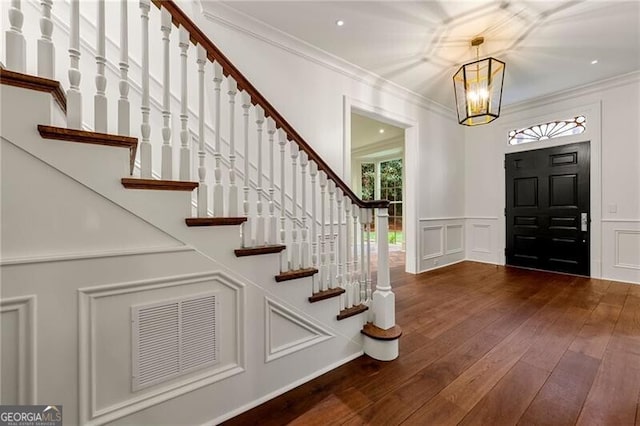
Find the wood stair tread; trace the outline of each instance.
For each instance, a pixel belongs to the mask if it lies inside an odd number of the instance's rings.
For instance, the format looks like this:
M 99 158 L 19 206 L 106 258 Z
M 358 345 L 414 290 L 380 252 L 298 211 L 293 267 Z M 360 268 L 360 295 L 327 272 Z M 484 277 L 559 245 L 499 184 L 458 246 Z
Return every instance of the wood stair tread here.
M 339 287 L 335 288 L 322 291 L 318 292 L 309 297 L 308 299 L 310 303 L 314 303 L 323 300 L 331 298 L 336 297 L 344 293 L 345 293 L 345 289 Z
M 361 332 L 363 334 L 374 339 L 386 341 L 398 339 L 402 334 L 402 330 L 400 326 L 396 325 L 388 329 L 382 329 L 369 322 L 365 324 Z
M 357 305 L 350 308 L 343 309 L 337 316 L 337 320 L 343 320 L 350 317 L 357 315 L 368 310 L 368 306 L 367 306 L 363 304 L 359 304 L 361 305 Z
M 275 276 L 276 282 L 281 282 L 300 278 L 309 277 L 314 275 L 318 273 L 318 269 L 314 268 L 304 268 L 306 269 L 301 269 L 290 271 L 284 272 L 280 274 Z
M 239 225 L 248 220 L 246 217 L 198 217 L 196 218 L 186 218 L 185 221 L 187 226 L 192 227 L 217 226 L 224 226 Z
M 198 182 L 182 181 L 164 180 L 133 178 L 122 178 L 121 181 L 123 186 L 128 189 L 164 190 L 179 191 L 192 191 L 199 186 Z
M 234 250 L 235 255 L 238 257 L 252 256 L 256 255 L 271 254 L 278 253 L 284 250 L 287 247 L 284 245 L 273 245 L 269 246 L 263 246 L 259 247 L 243 248 Z
M 47 92 L 51 94 L 56 102 L 66 114 L 66 95 L 59 81 L 31 75 L 8 70 L 0 67 L 0 84 L 4 84 L 16 87 L 24 88 L 43 92 Z
M 46 125 L 38 125 L 38 130 L 41 136 L 46 139 L 58 140 L 116 147 L 125 148 L 130 149 L 130 172 L 132 173 L 134 168 L 138 139 L 134 137 L 103 133 L 74 129 L 65 128 Z

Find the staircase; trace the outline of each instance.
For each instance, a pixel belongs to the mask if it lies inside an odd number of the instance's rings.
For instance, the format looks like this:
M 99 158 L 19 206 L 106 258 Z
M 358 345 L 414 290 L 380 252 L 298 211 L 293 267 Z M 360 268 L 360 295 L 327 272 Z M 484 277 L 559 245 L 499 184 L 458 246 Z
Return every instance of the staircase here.
M 121 304 L 136 313 L 138 304 L 158 303 L 165 282 L 179 282 L 190 298 L 201 293 L 205 282 L 215 282 L 217 319 L 215 361 L 188 372 L 155 378 L 141 393 L 137 388 L 109 402 L 108 374 L 101 380 L 99 314 L 107 309 L 97 302 L 119 292 L 123 285 L 79 285 L 73 288 L 78 298 L 78 397 L 76 403 L 78 424 L 157 422 L 161 403 L 211 392 L 203 398 L 221 398 L 204 418 L 219 422 L 363 353 L 385 362 L 397 358 L 401 328 L 395 324 L 394 298 L 389 279 L 387 235 L 387 201 L 362 201 L 173 1 L 135 2 L 92 2 L 96 13 L 95 74 L 95 91 L 87 91 L 81 84 L 83 51 L 80 35 L 81 2 L 73 0 L 67 5 L 42 0 L 39 11 L 40 33 L 37 43 L 37 72 L 28 66 L 25 37 L 38 36 L 22 30 L 24 21 L 36 22 L 32 3 L 12 0 L 8 13 L 11 28 L 5 32 L 6 66 L 0 70 L 2 89 L 2 141 L 5 158 L 43 165 L 82 187 L 115 205 L 148 231 L 175 242 L 165 252 L 190 253 L 188 262 L 166 256 L 166 269 L 180 268 L 182 278 L 127 282 L 126 287 L 149 289 L 159 292 L 145 298 L 134 293 Z M 37 287 L 22 295 L 19 282 L 9 278 L 29 276 L 31 262 L 2 257 L 3 268 L 14 267 L 3 279 L 3 308 L 27 299 L 25 310 L 35 317 L 39 309 L 28 300 L 43 297 Z M 2 399 L 1 403 L 54 403 L 39 396 L 57 397 L 40 373 L 41 367 L 34 361 L 22 376 L 31 378 L 31 386 L 17 386 L 16 401 Z M 116 6 L 120 18 L 117 79 L 107 60 L 106 18 Z M 53 7 L 67 8 L 68 46 L 53 46 Z M 135 357 L 145 349 L 133 334 L 131 366 L 135 383 L 139 383 L 147 361 Z M 128 45 L 141 43 L 140 81 L 131 80 Z M 69 52 L 68 89 L 56 80 L 55 65 Z M 159 88 L 151 78 L 151 56 L 161 51 L 162 83 Z M 377 215 L 377 277 L 371 273 L 371 229 Z M 162 276 L 143 262 L 131 277 Z M 264 347 L 264 364 L 254 361 L 245 350 L 256 351 Z M 118 86 L 117 104 L 106 97 L 106 86 Z M 141 39 L 130 36 L 135 8 L 141 18 L 135 25 Z M 159 37 L 150 37 L 150 22 L 160 22 Z M 165 326 L 158 326 L 156 339 L 166 341 Z M 249 395 L 221 397 L 228 388 Z M 154 366 L 166 361 L 160 352 L 153 354 Z M 130 97 L 131 87 L 139 88 L 139 99 Z M 177 102 L 179 125 L 171 118 Z M 91 130 L 84 118 L 94 111 Z M 179 96 L 170 90 L 179 79 Z M 3 173 L 3 182 L 19 178 Z M 189 263 L 198 264 L 193 273 L 187 272 Z M 196 49 L 195 61 L 189 57 L 189 48 Z M 178 62 L 179 78 L 170 73 Z M 185 297 L 182 289 L 170 297 Z M 80 234 L 88 232 L 79 224 L 76 231 Z M 264 336 L 251 330 L 264 328 Z M 254 335 L 265 342 L 250 341 Z M 25 350 L 35 350 L 36 341 Z M 117 120 L 109 120 L 116 110 Z M 239 94 L 241 111 L 236 105 Z

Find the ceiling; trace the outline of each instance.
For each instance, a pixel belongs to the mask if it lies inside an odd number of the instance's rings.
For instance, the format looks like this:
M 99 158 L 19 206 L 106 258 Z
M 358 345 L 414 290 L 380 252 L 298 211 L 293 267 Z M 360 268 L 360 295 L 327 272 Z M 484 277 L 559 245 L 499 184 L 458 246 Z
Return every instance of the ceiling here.
M 404 129 L 397 127 L 354 113 L 351 113 L 351 146 L 352 150 L 375 144 L 380 144 L 386 141 L 391 141 L 398 140 L 398 145 L 402 148 L 404 141 Z M 389 145 L 385 143 L 384 145 Z
M 503 104 L 512 104 L 640 69 L 640 1 L 567 0 L 507 1 L 484 0 L 462 1 L 455 0 L 405 1 L 228 1 L 224 3 L 242 13 L 449 107 L 454 107 L 452 76 L 462 64 L 475 58 L 475 49 L 468 44 L 474 36 L 484 35 L 485 41 L 480 50 L 480 57 L 491 56 L 506 62 L 506 68 Z M 336 20 L 344 20 L 344 26 L 336 26 Z

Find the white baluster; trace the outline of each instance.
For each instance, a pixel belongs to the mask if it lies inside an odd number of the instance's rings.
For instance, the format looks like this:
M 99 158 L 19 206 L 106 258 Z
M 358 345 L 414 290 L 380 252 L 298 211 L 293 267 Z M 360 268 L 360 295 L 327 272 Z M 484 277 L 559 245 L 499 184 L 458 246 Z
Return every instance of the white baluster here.
M 269 193 L 269 206 L 268 239 L 267 243 L 271 245 L 276 244 L 278 240 L 277 219 L 275 215 L 275 210 L 274 195 L 275 191 L 274 184 L 275 177 L 274 160 L 275 151 L 274 140 L 274 135 L 276 131 L 276 126 L 275 122 L 272 118 L 268 118 L 267 123 L 267 130 L 269 142 L 269 178 L 270 182 Z
M 337 189 L 336 199 L 337 205 L 337 253 L 337 272 L 336 281 L 338 287 L 346 289 L 343 280 L 344 255 L 343 238 L 343 231 L 342 218 L 343 212 L 342 208 L 343 198 L 343 193 L 341 189 Z M 343 293 L 340 299 L 340 310 L 345 309 L 345 298 Z
M 106 57 L 105 50 L 105 0 L 98 0 L 97 5 L 97 24 L 96 55 L 95 57 L 97 69 L 97 73 L 95 78 L 96 92 L 94 99 L 94 129 L 96 132 L 107 133 L 107 105 L 106 88 L 107 80 L 105 76 Z
M 313 268 L 317 269 L 319 268 L 318 259 L 318 245 L 317 222 L 317 200 L 316 177 L 318 173 L 318 165 L 313 160 L 310 164 L 311 188 L 311 198 L 312 202 L 311 213 L 311 234 L 312 256 L 312 264 Z M 319 277 L 315 277 L 313 281 L 313 293 L 319 292 L 321 286 Z
M 250 188 L 249 184 L 250 182 L 249 176 L 250 168 L 249 141 L 249 109 L 251 106 L 251 99 L 249 94 L 246 91 L 242 93 L 242 97 L 244 140 L 244 185 L 243 190 L 244 194 L 243 209 L 244 215 L 247 219 L 243 225 L 243 239 L 242 243 L 243 247 L 252 247 L 252 218 L 250 214 L 249 192 Z
M 291 256 L 290 270 L 296 270 L 300 268 L 300 246 L 298 240 L 298 232 L 299 222 L 297 210 L 297 183 L 298 179 L 297 172 L 297 160 L 299 153 L 299 147 L 295 142 L 291 142 L 292 175 L 292 233 Z
M 360 268 L 359 284 L 360 298 L 360 303 L 366 302 L 366 268 L 365 247 L 366 243 L 365 238 L 365 233 L 367 225 L 367 208 L 361 208 L 360 211 Z
M 307 185 L 306 178 L 306 170 L 309 162 L 307 153 L 303 151 L 300 154 L 301 178 L 301 202 L 302 210 L 301 241 L 300 260 L 301 268 L 306 269 L 310 267 L 310 254 L 308 237 L 307 212 L 307 202 L 306 189 Z
M 352 211 L 353 229 L 353 260 L 351 281 L 352 285 L 351 296 L 351 302 L 350 307 L 358 303 L 360 298 L 358 259 L 358 224 L 359 208 L 357 205 L 353 205 Z
M 82 129 L 82 96 L 79 87 L 81 79 L 81 73 L 79 69 L 80 54 L 79 21 L 79 0 L 71 0 L 70 25 L 70 45 L 69 49 L 70 61 L 70 67 L 68 71 L 70 86 L 67 92 L 67 127 L 75 129 Z
M 41 37 L 38 41 L 37 47 L 38 63 L 38 74 L 39 76 L 52 79 L 55 78 L 55 49 L 52 41 L 53 23 L 51 18 L 52 0 L 41 0 L 42 12 L 42 16 L 40 20 Z
M 202 45 L 198 45 L 197 50 L 198 78 L 198 156 L 199 160 L 198 175 L 199 179 L 198 194 L 198 217 L 204 217 L 208 216 L 208 198 L 206 180 L 206 171 L 205 160 L 206 156 L 205 145 L 205 133 L 204 129 L 205 119 L 205 81 L 204 79 L 205 65 L 207 61 L 207 53 Z
M 161 8 L 161 30 L 163 35 L 162 39 L 163 43 L 163 100 L 162 113 L 163 121 L 162 136 L 163 140 L 162 151 L 162 164 L 161 173 L 162 179 L 172 180 L 172 172 L 173 152 L 171 142 L 171 111 L 170 103 L 171 99 L 170 84 L 170 35 L 172 27 L 171 15 L 166 8 Z
M 150 141 L 150 134 L 151 128 L 149 123 L 150 109 L 149 81 L 150 77 L 149 72 L 149 22 L 150 0 L 140 0 L 141 18 L 141 39 L 142 61 L 142 95 L 141 112 L 142 116 L 141 129 L 140 159 L 141 169 L 141 178 L 152 178 L 152 149 Z
M 121 17 L 120 21 L 121 25 L 120 32 L 120 61 L 119 59 L 120 74 L 119 89 L 120 97 L 118 101 L 118 134 L 128 136 L 130 133 L 130 104 L 128 98 L 129 87 L 128 74 L 129 65 L 128 62 L 128 0 L 121 0 Z
M 20 0 L 11 0 L 11 5 L 8 12 L 10 25 L 10 29 L 5 32 L 6 42 L 6 67 L 11 70 L 24 73 L 26 70 L 26 42 L 22 30 L 24 18 L 21 8 Z M 72 10 L 71 15 L 73 24 L 74 12 L 72 3 Z
M 335 199 L 336 186 L 334 181 L 330 180 L 328 185 L 329 193 L 329 216 L 330 226 L 329 249 L 329 288 L 335 288 L 336 286 L 337 267 L 336 262 L 335 226 L 334 221 Z
M 285 133 L 281 128 L 279 134 L 280 156 L 280 163 L 281 167 L 280 180 L 280 242 L 282 245 L 286 245 L 286 227 L 285 184 L 285 150 L 287 138 Z M 287 249 L 286 249 L 281 252 L 281 260 L 280 271 L 281 273 L 286 272 L 289 270 Z
M 224 217 L 224 197 L 222 183 L 222 176 L 221 161 L 222 157 L 221 150 L 220 118 L 221 112 L 221 90 L 220 86 L 223 76 L 223 71 L 222 67 L 218 62 L 214 62 L 214 93 L 215 97 L 214 116 L 215 142 L 215 152 L 214 156 L 215 162 L 214 176 L 215 180 L 213 195 L 213 217 Z
M 235 135 L 235 99 L 237 92 L 237 82 L 230 76 L 227 78 L 229 102 L 229 146 L 230 153 L 229 157 L 230 165 L 229 170 L 228 209 L 228 217 L 238 217 L 238 189 L 236 181 L 236 158 Z
M 366 253 L 367 257 L 366 264 L 366 296 L 367 302 L 371 300 L 372 291 L 371 260 L 371 246 L 370 239 L 371 229 L 373 218 L 373 209 L 366 209 L 367 217 L 367 221 L 366 225 L 367 235 L 367 242 Z
M 345 202 L 345 235 L 346 239 L 345 250 L 346 268 L 346 272 L 343 279 L 344 283 L 344 287 L 346 291 L 345 296 L 346 302 L 344 307 L 352 307 L 349 303 L 350 299 L 349 295 L 353 294 L 353 286 L 351 272 L 352 271 L 351 264 L 351 233 L 349 227 L 350 220 L 351 216 L 351 202 L 348 198 Z
M 188 50 L 190 44 L 189 33 L 183 25 L 179 30 L 179 44 L 181 59 L 181 108 L 180 117 L 181 127 L 180 138 L 181 142 L 180 157 L 180 168 L 179 172 L 180 180 L 187 181 L 191 179 L 191 163 L 190 140 L 190 134 L 188 128 L 188 84 L 187 70 Z
M 320 291 L 328 290 L 329 276 L 326 248 L 326 222 L 325 218 L 326 208 L 326 195 L 327 177 L 325 171 L 320 171 L 320 183 L 321 193 L 320 197 L 321 203 L 320 207 L 321 215 L 321 233 L 319 238 L 320 246 L 320 267 L 319 271 Z
M 263 162 L 262 158 L 263 148 L 262 136 L 263 130 L 263 125 L 265 117 L 263 108 L 257 104 L 255 108 L 255 113 L 257 132 L 258 158 L 257 171 L 258 175 L 257 180 L 257 214 L 256 237 L 256 245 L 261 246 L 265 245 L 266 241 L 265 236 L 265 219 L 263 215 L 263 198 L 264 194 L 263 187 Z

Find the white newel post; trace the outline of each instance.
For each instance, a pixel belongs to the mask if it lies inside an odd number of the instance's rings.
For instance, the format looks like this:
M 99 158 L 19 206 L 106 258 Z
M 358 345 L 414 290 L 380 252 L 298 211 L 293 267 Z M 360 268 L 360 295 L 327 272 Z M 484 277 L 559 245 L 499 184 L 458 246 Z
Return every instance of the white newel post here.
M 397 328 L 395 322 L 395 296 L 391 288 L 388 258 L 388 207 L 377 208 L 378 222 L 378 263 L 377 282 L 376 289 L 373 294 L 371 308 L 374 316 L 373 325 L 383 330 L 388 330 L 393 328 Z M 398 339 L 388 340 L 379 340 L 365 335 L 365 340 L 364 349 L 367 354 L 378 360 L 392 360 L 398 357 Z
M 149 22 L 150 0 L 140 0 L 141 18 L 141 40 L 142 62 L 142 73 L 141 80 L 142 91 L 141 114 L 142 115 L 141 128 L 140 159 L 141 178 L 152 178 L 152 150 L 150 140 L 150 132 L 151 130 L 149 121 L 150 117 L 150 105 L 149 82 L 150 78 L 149 69 Z
M 181 60 L 181 104 L 180 119 L 181 125 L 180 138 L 181 142 L 180 155 L 180 167 L 179 172 L 180 180 L 188 182 L 191 178 L 191 163 L 190 140 L 190 134 L 188 128 L 188 118 L 189 114 L 188 107 L 188 82 L 187 71 L 188 49 L 190 45 L 189 32 L 183 27 L 179 27 L 179 44 Z
M 237 83 L 230 75 L 227 79 L 229 102 L 229 148 L 230 152 L 229 157 L 230 164 L 229 171 L 228 206 L 228 217 L 238 217 L 238 205 L 239 201 L 238 196 L 238 189 L 236 181 L 236 158 L 235 135 L 235 100 L 237 92 Z
M 274 198 L 275 190 L 274 183 L 275 177 L 274 160 L 275 152 L 274 137 L 276 130 L 276 123 L 272 118 L 268 118 L 267 123 L 267 130 L 269 142 L 269 204 L 268 239 L 267 244 L 272 245 L 277 244 L 278 238 L 277 219 L 275 215 L 275 207 Z
M 359 291 L 360 303 L 363 303 L 369 299 L 367 299 L 366 284 L 366 262 L 367 260 L 365 252 L 365 247 L 367 243 L 365 240 L 365 234 L 367 223 L 367 209 L 363 207 L 364 208 L 360 208 L 360 264 L 359 287 Z
M 327 177 L 325 171 L 320 171 L 320 186 L 321 190 L 320 201 L 320 219 L 321 227 L 319 239 L 320 247 L 320 267 L 319 271 L 320 291 L 324 291 L 328 289 L 328 276 L 329 274 L 328 269 L 325 238 L 326 234 L 326 220 L 325 216 L 326 210 L 326 197 Z
M 80 53 L 79 20 L 80 15 L 79 8 L 79 0 L 71 0 L 70 19 L 70 46 L 68 51 L 70 58 L 70 66 L 68 73 L 70 87 L 67 92 L 67 127 L 75 129 L 82 129 L 82 96 L 79 87 L 81 79 L 81 73 L 79 69 Z
M 338 287 L 345 289 L 345 286 L 343 280 L 344 255 L 343 238 L 343 228 L 342 221 L 343 211 L 342 207 L 343 199 L 343 194 L 342 189 L 338 188 L 336 196 L 337 208 L 337 246 L 336 250 L 337 258 L 337 270 L 336 281 Z M 346 306 L 346 297 L 343 293 L 340 298 L 340 310 L 343 310 Z
M 329 220 L 330 224 L 329 229 L 330 236 L 329 237 L 329 275 L 328 279 L 329 283 L 328 286 L 332 289 L 336 287 L 336 278 L 337 274 L 336 255 L 335 232 L 334 216 L 335 204 L 335 198 L 336 186 L 334 181 L 330 180 L 328 185 L 329 193 Z
M 128 58 L 129 54 L 128 49 L 128 0 L 121 0 L 120 15 L 120 57 L 119 64 L 120 72 L 119 91 L 120 97 L 118 101 L 118 134 L 126 136 L 130 135 L 130 104 L 128 98 L 129 87 L 128 72 L 129 67 Z
M 107 115 L 108 111 L 107 103 L 106 90 L 107 80 L 105 74 L 106 59 L 105 48 L 105 0 L 98 0 L 97 5 L 97 23 L 96 54 L 95 58 L 96 62 L 97 72 L 95 79 L 96 91 L 94 98 L 94 129 L 96 132 L 107 133 Z
M 318 258 L 318 244 L 317 221 L 317 190 L 316 179 L 318 172 L 317 162 L 313 161 L 310 164 L 311 188 L 311 198 L 312 202 L 311 213 L 311 235 L 312 257 L 312 268 L 319 269 Z M 313 283 L 313 293 L 319 292 L 321 288 L 320 279 L 316 276 L 314 276 Z
M 310 267 L 310 253 L 308 237 L 307 212 L 307 197 L 306 193 L 307 189 L 306 175 L 307 171 L 307 167 L 309 162 L 307 153 L 303 151 L 300 154 L 301 178 L 301 204 L 302 208 L 301 216 L 302 220 L 301 231 L 301 244 L 300 257 L 301 255 L 300 264 L 301 268 L 306 269 Z
M 41 0 L 42 11 L 42 15 L 40 19 L 41 38 L 38 41 L 37 49 L 38 61 L 38 76 L 53 79 L 55 78 L 55 49 L 52 41 L 53 23 L 51 18 L 52 0 Z M 7 52 L 9 51 L 7 47 Z
M 250 167 L 249 142 L 249 110 L 251 106 L 251 97 L 245 90 L 240 97 L 242 97 L 243 119 L 244 156 L 244 166 L 243 171 L 244 175 L 243 190 L 243 213 L 247 220 L 243 223 L 242 240 L 242 247 L 252 247 L 252 219 L 250 213 L 249 193 L 250 189 L 249 185 L 250 181 L 249 177 Z
M 222 176 L 221 161 L 222 157 L 221 148 L 220 120 L 221 112 L 221 84 L 223 77 L 223 71 L 222 67 L 218 62 L 214 62 L 214 115 L 215 147 L 215 152 L 214 157 L 215 161 L 214 178 L 215 179 L 213 195 L 213 217 L 224 217 L 224 198 L 222 182 Z
M 300 246 L 298 240 L 298 232 L 299 222 L 297 204 L 297 160 L 299 153 L 299 147 L 295 142 L 291 142 L 290 150 L 292 162 L 292 233 L 291 256 L 290 270 L 296 270 L 300 269 L 300 261 L 299 257 L 300 253 Z
M 171 99 L 170 82 L 170 37 L 172 26 L 171 15 L 166 8 L 161 8 L 161 27 L 163 47 L 163 99 L 162 114 L 163 120 L 162 135 L 163 141 L 161 155 L 162 153 L 162 160 L 161 175 L 162 179 L 172 180 L 172 172 L 173 152 L 171 142 L 171 110 L 170 103 Z
M 264 246 L 266 242 L 265 234 L 266 236 L 265 219 L 263 213 L 263 198 L 264 194 L 263 187 L 263 143 L 262 139 L 265 116 L 262 106 L 256 105 L 255 110 L 255 114 L 257 133 L 258 162 L 257 169 L 258 176 L 257 179 L 257 212 L 256 235 L 256 246 Z
M 287 134 L 280 128 L 279 134 L 280 156 L 280 168 L 281 166 L 280 175 L 280 243 L 286 246 L 286 212 L 285 199 L 286 201 L 285 192 L 286 192 L 285 185 L 285 173 L 286 169 L 285 154 L 285 149 L 287 141 Z M 287 249 L 284 249 L 281 253 L 280 272 L 283 273 L 289 270 Z
M 6 67 L 11 70 L 24 73 L 26 70 L 26 42 L 22 30 L 24 16 L 21 10 L 21 4 L 20 0 L 11 0 L 11 5 L 8 12 L 10 25 L 10 29 L 5 32 L 6 42 Z M 72 4 L 72 10 L 71 15 L 73 20 L 74 13 Z
M 207 59 L 206 51 L 202 45 L 198 45 L 197 50 L 198 80 L 198 157 L 199 161 L 198 172 L 199 181 L 198 192 L 198 217 L 204 217 L 208 216 L 208 198 L 206 180 L 206 168 L 205 161 L 206 157 L 205 144 L 205 132 L 204 128 L 205 120 L 205 87 L 204 70 Z

